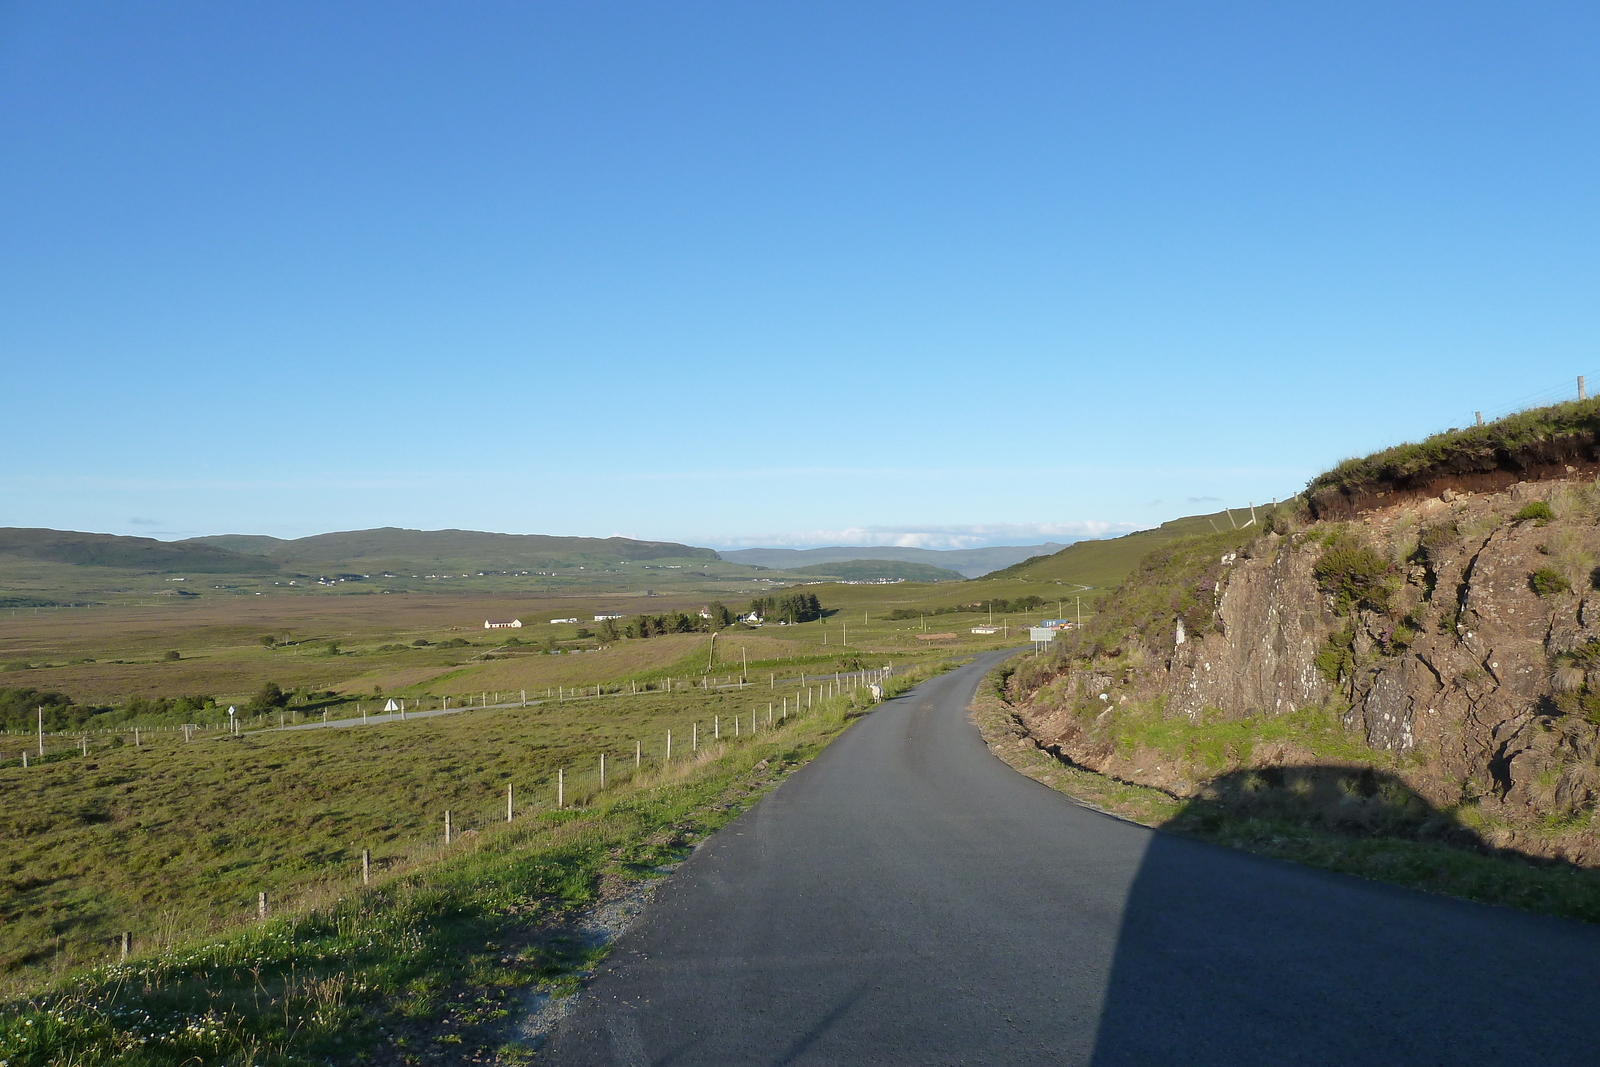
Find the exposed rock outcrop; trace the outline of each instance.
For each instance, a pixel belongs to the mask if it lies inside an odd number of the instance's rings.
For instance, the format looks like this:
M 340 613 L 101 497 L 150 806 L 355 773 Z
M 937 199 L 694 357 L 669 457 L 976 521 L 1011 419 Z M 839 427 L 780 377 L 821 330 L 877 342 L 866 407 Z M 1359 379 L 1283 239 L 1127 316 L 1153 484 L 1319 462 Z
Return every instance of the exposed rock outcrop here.
M 1038 744 L 1073 764 L 1188 797 L 1221 775 L 1243 768 L 1345 763 L 1390 771 L 1432 804 L 1468 819 L 1496 846 L 1588 864 L 1600 861 L 1600 593 L 1594 589 L 1594 566 L 1600 551 L 1600 489 L 1573 479 L 1520 483 L 1490 495 L 1461 491 L 1365 512 L 1349 523 L 1318 522 L 1265 534 L 1194 563 L 1174 586 L 1201 606 L 1174 611 L 1170 622 L 1140 626 L 1108 609 L 1098 631 L 1068 644 L 1055 661 L 1024 667 L 1011 682 L 1021 721 Z M 1344 586 L 1328 570 L 1331 544 L 1357 545 L 1355 559 L 1376 562 Z M 1534 501 L 1549 506 L 1519 520 Z

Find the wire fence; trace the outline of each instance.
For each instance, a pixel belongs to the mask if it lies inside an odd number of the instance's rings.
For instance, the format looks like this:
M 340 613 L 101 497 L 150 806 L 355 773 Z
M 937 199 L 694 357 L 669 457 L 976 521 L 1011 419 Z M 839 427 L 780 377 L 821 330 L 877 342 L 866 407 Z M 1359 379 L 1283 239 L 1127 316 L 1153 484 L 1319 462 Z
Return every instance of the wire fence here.
M 129 957 L 136 947 L 140 954 L 163 950 L 281 914 L 297 914 L 332 903 L 355 888 L 398 877 L 476 845 L 486 835 L 536 825 L 542 815 L 588 809 L 605 794 L 667 783 L 723 756 L 740 745 L 771 740 L 822 707 L 837 710 L 841 705 L 827 702 L 868 693 L 870 703 L 882 698 L 882 685 L 895 674 L 893 667 L 841 673 L 778 688 L 775 675 L 762 700 L 733 715 L 661 720 L 657 736 L 635 738 L 632 747 L 596 749 L 588 759 L 552 766 L 492 795 L 454 802 L 432 814 L 437 829 L 417 839 L 387 842 L 354 855 L 340 854 L 336 867 L 300 881 L 259 890 L 228 912 L 200 916 L 174 908 L 127 924 L 144 928 L 74 938 L 58 937 L 48 948 L 59 975 L 72 967 Z M 45 744 L 42 760 L 35 751 L 28 765 L 103 755 L 112 745 L 105 733 L 133 736 L 134 729 L 75 735 L 70 746 Z M 183 727 L 138 728 L 135 747 L 183 744 L 227 735 L 227 723 L 193 729 L 179 742 Z M 10 759 L 9 766 L 23 766 L 23 759 Z
M 1579 382 L 1585 382 L 1585 397 L 1593 395 L 1591 387 L 1599 381 L 1600 370 L 1589 370 L 1585 374 L 1566 379 L 1560 384 L 1555 384 L 1513 399 L 1503 405 L 1492 410 L 1488 409 L 1473 413 L 1475 419 L 1466 421 L 1466 425 L 1471 425 L 1480 414 L 1486 423 L 1532 408 L 1548 406 L 1559 403 L 1579 399 Z
M 17 747 L 0 740 L 0 766 L 26 766 L 89 754 L 86 743 L 116 737 L 137 747 L 181 734 L 186 742 L 274 729 L 302 729 L 329 726 L 373 725 L 433 717 L 446 712 L 516 708 L 609 697 L 734 690 L 759 691 L 761 681 L 743 673 L 699 677 L 670 677 L 649 682 L 600 683 L 592 685 L 547 687 L 543 690 L 487 691 L 456 696 L 417 695 L 352 702 L 312 709 L 292 707 L 231 716 L 218 722 L 179 724 L 118 724 L 92 729 L 46 730 L 42 724 L 34 730 L 0 730 L 0 738 L 20 739 Z M 774 691 L 780 686 L 816 687 L 829 680 L 849 685 L 871 675 L 892 675 L 892 665 L 879 672 L 870 669 L 809 676 L 802 671 L 796 678 L 781 679 L 769 671 L 767 690 Z M 221 709 L 206 709 L 220 715 Z

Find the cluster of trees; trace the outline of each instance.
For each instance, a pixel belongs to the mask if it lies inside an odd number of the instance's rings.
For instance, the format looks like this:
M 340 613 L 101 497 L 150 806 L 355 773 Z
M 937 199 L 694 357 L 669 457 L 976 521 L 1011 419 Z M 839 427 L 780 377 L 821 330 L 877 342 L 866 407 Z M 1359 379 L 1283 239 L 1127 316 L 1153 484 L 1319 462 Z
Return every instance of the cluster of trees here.
M 822 617 L 823 609 L 816 595 L 812 593 L 797 592 L 788 594 L 758 598 L 751 602 L 749 610 L 767 620 L 795 623 L 814 621 Z
M 936 608 L 906 608 L 894 609 L 884 618 L 894 621 L 913 619 L 926 616 L 962 613 L 984 612 L 1013 613 L 1018 614 L 1031 612 L 1049 603 L 1045 598 L 1034 595 L 1029 595 L 1013 599 L 995 598 L 991 600 Z
M 704 611 L 710 618 L 678 612 L 673 612 L 655 616 L 645 615 L 635 616 L 619 629 L 613 620 L 603 620 L 598 635 L 602 640 L 615 640 L 619 635 L 634 638 L 646 638 L 665 634 L 707 632 L 723 629 L 737 621 L 733 612 L 720 602 L 713 602 Z
M 645 638 L 666 634 L 716 632 L 738 623 L 738 614 L 721 602 L 711 602 L 702 612 L 693 615 L 681 612 L 635 616 L 620 627 L 611 620 L 602 621 L 596 636 L 603 640 L 614 641 L 620 637 Z M 769 620 L 796 623 L 815 621 L 823 616 L 823 608 L 815 594 L 798 592 L 759 598 L 751 601 L 748 611 Z
M 82 728 L 107 728 L 134 721 L 149 725 L 178 725 L 183 723 L 216 721 L 220 710 L 211 696 L 145 697 L 135 695 L 116 708 L 76 703 L 67 694 L 26 687 L 0 689 L 0 727 L 12 731 L 32 731 L 39 726 L 39 708 L 44 710 L 43 724 L 47 732 L 71 731 Z
M 176 725 L 214 720 L 219 710 L 214 697 L 197 695 L 172 697 L 130 697 L 122 707 L 100 721 L 104 725 L 113 725 L 119 722 L 136 719 L 154 725 Z
M 31 687 L 0 688 L 0 726 L 7 730 L 30 731 L 38 727 L 38 708 L 44 708 L 44 725 L 47 732 L 75 728 L 103 709 L 74 703 L 71 698 L 60 692 L 39 690 Z
M 45 731 L 54 732 L 118 727 L 131 723 L 149 726 L 174 726 L 186 723 L 215 723 L 227 720 L 226 706 L 207 694 L 166 697 L 132 696 L 116 707 L 78 703 L 64 693 L 21 687 L 0 689 L 0 729 L 29 733 L 39 726 L 39 709 L 43 709 Z M 250 700 L 237 710 L 244 715 L 258 715 L 293 706 L 311 706 L 337 699 L 332 691 L 286 690 L 271 681 L 263 683 Z

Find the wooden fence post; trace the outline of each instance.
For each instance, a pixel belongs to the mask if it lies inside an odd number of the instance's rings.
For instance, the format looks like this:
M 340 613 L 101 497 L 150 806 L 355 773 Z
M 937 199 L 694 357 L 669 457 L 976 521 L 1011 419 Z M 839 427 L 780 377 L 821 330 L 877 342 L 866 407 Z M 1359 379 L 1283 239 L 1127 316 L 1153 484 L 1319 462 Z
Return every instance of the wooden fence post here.
M 130 931 L 121 932 L 120 959 L 125 962 L 129 957 L 131 953 L 132 943 L 132 935 Z
M 361 865 L 362 873 L 362 885 L 370 885 L 371 855 L 369 848 L 364 848 L 362 854 L 362 861 Z
M 444 844 L 449 845 L 452 841 L 452 814 L 450 810 L 444 811 Z
M 257 907 L 259 920 L 265 920 L 268 915 L 267 893 L 264 891 L 258 893 Z

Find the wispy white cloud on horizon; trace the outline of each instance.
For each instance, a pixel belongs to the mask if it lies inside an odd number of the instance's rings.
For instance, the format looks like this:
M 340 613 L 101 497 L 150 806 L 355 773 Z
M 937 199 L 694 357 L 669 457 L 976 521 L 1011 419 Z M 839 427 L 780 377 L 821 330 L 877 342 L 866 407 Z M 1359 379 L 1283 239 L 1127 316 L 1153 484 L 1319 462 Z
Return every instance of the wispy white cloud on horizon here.
M 1140 528 L 1134 523 L 1087 520 L 1055 523 L 1008 523 L 911 526 L 865 526 L 759 535 L 699 538 L 694 543 L 718 549 L 760 548 L 871 547 L 908 547 L 940 550 L 1035 544 L 1052 541 L 1065 543 L 1128 533 Z

